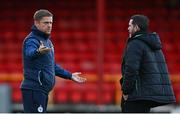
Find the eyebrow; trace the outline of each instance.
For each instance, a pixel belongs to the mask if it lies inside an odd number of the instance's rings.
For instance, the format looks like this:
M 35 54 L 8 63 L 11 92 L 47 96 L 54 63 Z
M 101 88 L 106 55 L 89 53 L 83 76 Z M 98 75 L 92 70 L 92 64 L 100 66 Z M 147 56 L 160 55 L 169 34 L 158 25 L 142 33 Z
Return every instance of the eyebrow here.
M 54 22 L 52 21 L 40 21 L 43 22 Z
M 54 23 L 51 21 L 42 21 L 42 23 Z

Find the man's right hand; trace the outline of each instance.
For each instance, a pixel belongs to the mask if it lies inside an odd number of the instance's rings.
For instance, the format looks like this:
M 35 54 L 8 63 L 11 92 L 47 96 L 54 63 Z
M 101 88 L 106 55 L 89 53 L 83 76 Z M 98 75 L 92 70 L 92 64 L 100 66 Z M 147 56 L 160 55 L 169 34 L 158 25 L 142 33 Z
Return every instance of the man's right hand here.
M 43 42 L 41 41 L 40 40 L 40 45 L 37 51 L 41 54 L 44 54 L 50 52 L 52 48 L 51 48 L 44 46 Z

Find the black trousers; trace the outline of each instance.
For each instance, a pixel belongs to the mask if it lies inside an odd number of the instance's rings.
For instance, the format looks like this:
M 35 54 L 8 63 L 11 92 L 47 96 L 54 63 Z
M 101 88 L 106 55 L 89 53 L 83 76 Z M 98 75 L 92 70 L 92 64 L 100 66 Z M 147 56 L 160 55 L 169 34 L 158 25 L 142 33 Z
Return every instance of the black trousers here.
M 42 113 L 46 112 L 48 100 L 48 95 L 40 91 L 31 90 L 27 89 L 22 89 L 21 92 L 22 90 L 23 105 L 25 114 L 26 113 Z
M 122 113 L 146 113 L 150 112 L 151 107 L 150 107 L 149 103 L 146 103 L 148 102 L 143 100 L 135 101 L 126 101 L 122 100 L 121 105 Z

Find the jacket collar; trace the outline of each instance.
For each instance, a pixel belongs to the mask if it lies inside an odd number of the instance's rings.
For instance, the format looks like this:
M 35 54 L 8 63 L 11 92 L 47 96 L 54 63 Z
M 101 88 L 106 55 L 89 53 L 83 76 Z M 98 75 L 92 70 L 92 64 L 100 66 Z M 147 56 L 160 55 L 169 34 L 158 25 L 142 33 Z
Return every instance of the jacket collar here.
M 131 38 L 135 38 L 142 35 L 147 34 L 147 32 L 143 31 L 138 31 L 134 33 Z
M 50 35 L 46 34 L 43 32 L 37 29 L 37 28 L 34 24 L 31 28 L 32 32 L 39 36 L 40 36 L 45 39 L 47 39 L 51 36 Z
M 149 32 L 143 31 L 139 31 L 135 32 L 132 36 L 128 38 L 128 42 L 134 39 L 135 38 L 136 38 L 143 35 L 147 34 Z

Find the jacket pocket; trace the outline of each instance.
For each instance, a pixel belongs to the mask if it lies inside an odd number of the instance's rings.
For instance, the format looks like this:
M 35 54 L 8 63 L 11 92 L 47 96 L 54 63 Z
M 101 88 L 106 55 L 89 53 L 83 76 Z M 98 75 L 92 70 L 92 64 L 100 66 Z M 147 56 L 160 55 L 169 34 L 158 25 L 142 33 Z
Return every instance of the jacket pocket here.
M 41 69 L 38 73 L 38 80 L 40 85 L 42 86 L 41 75 Z

